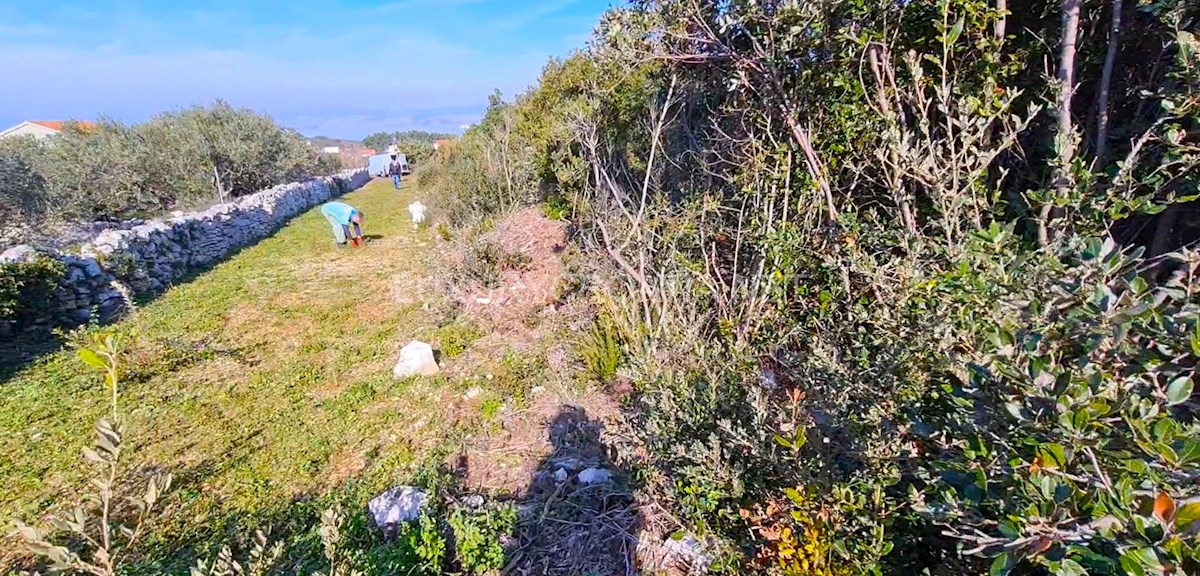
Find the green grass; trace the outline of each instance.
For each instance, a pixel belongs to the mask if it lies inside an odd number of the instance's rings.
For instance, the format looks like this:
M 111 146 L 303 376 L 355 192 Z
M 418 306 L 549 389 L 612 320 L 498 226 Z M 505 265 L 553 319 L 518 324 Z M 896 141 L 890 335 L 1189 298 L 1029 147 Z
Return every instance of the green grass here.
M 145 545 L 144 564 L 177 571 L 192 546 L 202 553 L 229 533 L 245 533 L 252 525 L 314 523 L 323 501 L 346 498 L 361 506 L 369 493 L 408 478 L 432 445 L 449 441 L 449 424 L 430 423 L 417 439 L 405 433 L 435 399 L 407 381 L 393 381 L 390 371 L 396 351 L 411 338 L 436 336 L 439 327 L 424 319 L 421 300 L 394 297 L 395 288 L 407 276 L 424 274 L 422 263 L 432 232 L 413 230 L 404 207 L 414 198 L 412 186 L 398 194 L 381 180 L 345 197 L 365 214 L 365 234 L 382 236 L 360 250 L 334 248 L 328 227 L 315 208 L 272 235 L 184 285 L 175 286 L 117 327 L 139 333 L 121 396 L 133 469 L 166 468 L 177 476 L 163 517 Z M 102 381 L 65 349 L 30 364 L 0 386 L 0 521 L 31 520 L 76 502 L 86 479 L 80 456 L 106 406 Z M 456 343 L 466 346 L 476 335 L 466 328 L 454 333 Z M 0 552 L 0 572 L 5 568 L 5 555 Z

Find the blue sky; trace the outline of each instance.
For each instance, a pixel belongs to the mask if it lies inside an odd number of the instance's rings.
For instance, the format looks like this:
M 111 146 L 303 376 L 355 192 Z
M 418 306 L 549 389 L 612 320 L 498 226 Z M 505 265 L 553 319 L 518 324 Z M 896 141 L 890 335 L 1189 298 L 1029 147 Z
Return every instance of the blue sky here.
M 357 138 L 379 131 L 418 129 L 453 131 L 478 119 L 494 87 L 510 96 L 533 83 L 547 59 L 583 47 L 600 14 L 615 0 L 394 0 L 390 2 L 295 0 L 288 2 L 236 1 L 0 1 L 0 75 L 6 86 L 0 93 L 0 129 L 27 119 L 89 119 L 102 115 L 128 122 L 143 121 L 158 112 L 221 99 L 268 114 L 305 134 Z

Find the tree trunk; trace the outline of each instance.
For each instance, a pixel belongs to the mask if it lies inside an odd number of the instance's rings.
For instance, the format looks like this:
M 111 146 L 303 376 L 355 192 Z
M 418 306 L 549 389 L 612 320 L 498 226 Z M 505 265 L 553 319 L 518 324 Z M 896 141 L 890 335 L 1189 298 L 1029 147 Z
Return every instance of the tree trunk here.
M 904 187 L 897 150 L 894 144 L 889 144 L 889 156 L 888 183 L 901 216 L 902 223 L 911 235 L 918 235 L 918 230 L 914 213 L 909 202 L 907 194 Z M 869 62 L 875 77 L 877 86 L 876 94 L 881 113 L 889 125 L 897 126 L 897 118 L 893 111 L 885 90 L 885 66 L 891 68 L 885 54 L 881 59 L 882 45 L 874 44 L 868 48 Z
M 1007 0 L 995 0 L 996 8 L 995 8 L 999 15 L 994 25 L 994 36 L 997 41 L 1002 41 L 1006 34 L 1007 4 Z
M 1155 232 L 1151 246 L 1149 257 L 1156 257 L 1166 253 L 1172 248 L 1173 230 L 1178 219 L 1179 209 L 1179 204 L 1170 204 L 1159 216 L 1156 223 Z
M 1072 184 L 1070 165 L 1074 157 L 1074 139 L 1071 115 L 1071 101 L 1074 88 L 1074 70 L 1080 6 L 1080 0 L 1063 0 L 1062 9 L 1062 33 L 1058 74 L 1059 92 L 1058 101 L 1056 138 L 1058 151 L 1058 165 L 1055 171 L 1055 198 L 1062 199 L 1069 195 Z M 1041 207 L 1038 226 L 1038 241 L 1043 246 L 1049 245 L 1051 233 L 1050 222 L 1054 207 L 1054 201 L 1048 201 Z
M 1121 20 L 1123 5 L 1123 0 L 1112 0 L 1112 15 L 1109 39 L 1098 92 L 1097 109 L 1097 127 L 1093 167 L 1102 166 L 1106 152 L 1108 132 L 1108 107 L 1109 93 L 1115 58 L 1119 47 Z
M 213 173 L 215 190 L 217 193 L 218 202 L 223 203 L 226 201 L 226 194 L 224 186 L 220 176 L 220 174 L 215 162 L 214 161 L 213 169 Z

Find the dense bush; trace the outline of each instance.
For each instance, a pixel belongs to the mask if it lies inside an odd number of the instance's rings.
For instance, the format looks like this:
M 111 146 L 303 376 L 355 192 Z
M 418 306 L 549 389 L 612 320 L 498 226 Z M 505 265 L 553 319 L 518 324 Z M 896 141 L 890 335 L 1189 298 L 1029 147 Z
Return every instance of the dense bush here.
M 10 138 L 0 140 L 0 218 L 11 219 L 26 215 L 43 213 L 46 208 L 46 184 L 44 179 L 32 166 L 37 149 L 32 142 L 25 142 Z
M 647 491 L 687 530 L 728 541 L 739 569 L 789 574 L 1030 572 L 1159 574 L 1200 572 L 1196 402 L 1192 397 L 1200 329 L 1193 277 L 1200 255 L 1180 247 L 1195 239 L 1178 216 L 1200 190 L 1200 57 L 1195 6 L 1184 3 L 1016 2 L 801 2 L 645 0 L 605 14 L 588 51 L 547 67 L 540 85 L 506 103 L 494 98 L 485 118 L 426 177 L 451 224 L 470 224 L 497 210 L 535 199 L 566 200 L 593 259 L 596 295 L 639 390 L 629 431 L 642 445 L 628 455 Z
M 218 102 L 212 105 L 161 114 L 144 123 L 131 126 L 103 118 L 92 126 L 68 125 L 59 136 L 41 141 L 30 138 L 8 138 L 0 141 L 0 207 L 6 214 L 63 219 L 117 219 L 223 201 L 281 183 L 311 177 L 323 169 L 310 145 L 298 133 L 280 126 L 266 116 Z
M 51 316 L 54 311 L 51 307 L 57 302 L 54 296 L 54 292 L 66 271 L 64 266 L 60 261 L 46 257 L 40 257 L 31 261 L 6 263 L 0 264 L 0 335 L 17 332 L 28 326 L 33 322 Z

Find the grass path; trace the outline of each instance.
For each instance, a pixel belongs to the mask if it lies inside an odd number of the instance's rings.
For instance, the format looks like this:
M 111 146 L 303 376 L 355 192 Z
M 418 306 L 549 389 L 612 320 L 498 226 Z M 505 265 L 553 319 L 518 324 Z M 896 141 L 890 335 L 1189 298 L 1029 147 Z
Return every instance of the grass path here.
M 285 523 L 300 503 L 353 493 L 362 494 L 411 477 L 433 446 L 450 441 L 453 424 L 426 421 L 422 408 L 438 397 L 428 392 L 440 382 L 393 381 L 390 372 L 398 348 L 411 338 L 437 339 L 437 315 L 426 313 L 419 289 L 424 278 L 423 259 L 433 240 L 428 231 L 413 231 L 405 207 L 416 195 L 412 184 L 397 194 L 386 181 L 376 181 L 344 199 L 365 213 L 365 233 L 376 237 L 363 250 L 337 249 L 317 208 L 305 213 L 274 234 L 186 284 L 174 287 L 116 327 L 139 332 L 121 397 L 134 469 L 166 468 L 175 474 L 176 484 L 168 498 L 165 518 L 147 544 L 149 558 L 169 562 L 178 557 L 178 543 L 199 543 L 266 522 Z M 79 451 L 90 443 L 93 424 L 106 411 L 102 382 L 67 350 L 45 357 L 0 383 L 0 521 L 30 520 L 71 501 L 85 478 Z

